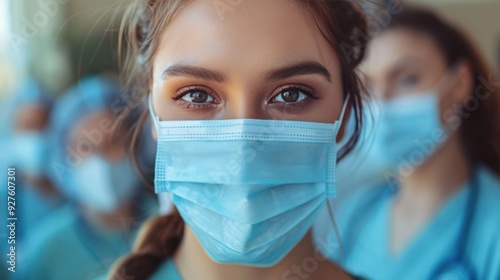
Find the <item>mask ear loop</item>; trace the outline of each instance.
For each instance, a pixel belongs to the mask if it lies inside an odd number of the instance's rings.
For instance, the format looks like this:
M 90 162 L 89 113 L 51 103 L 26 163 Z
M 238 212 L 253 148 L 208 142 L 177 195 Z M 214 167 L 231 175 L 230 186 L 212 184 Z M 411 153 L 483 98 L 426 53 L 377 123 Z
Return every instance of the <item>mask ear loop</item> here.
M 333 212 L 333 210 L 332 203 L 333 203 L 331 198 L 329 198 L 328 200 L 327 198 L 327 203 L 328 211 L 330 219 L 331 224 L 333 225 L 334 231 L 335 234 L 339 243 L 338 244 L 339 254 L 339 258 L 342 264 L 344 261 L 344 252 L 341 238 Z
M 341 127 L 344 120 L 345 114 L 346 113 L 350 98 L 350 94 L 348 94 L 344 103 L 342 107 L 341 113 L 339 118 L 338 121 L 339 124 L 337 129 L 340 130 L 340 126 Z M 347 130 L 346 128 L 345 130 Z M 341 143 L 340 141 L 339 143 Z
M 332 200 L 331 198 L 327 198 L 327 204 L 328 212 L 330 219 L 330 221 L 333 226 L 335 234 L 339 243 L 339 256 L 341 261 L 343 261 L 344 257 L 343 248 L 341 239 L 339 231 L 333 213 Z M 350 94 L 348 94 L 346 99 L 343 104 L 342 109 L 338 122 L 339 122 L 339 127 L 338 125 L 339 129 L 344 119 L 345 113 L 347 109 L 347 105 L 349 104 L 350 96 Z
M 347 110 L 347 109 L 349 102 L 350 98 L 350 94 L 348 94 L 345 101 L 344 102 L 341 112 L 339 119 L 339 122 L 342 123 L 344 119 L 345 113 Z
M 159 136 L 160 132 L 160 124 L 159 126 L 160 121 L 159 117 L 155 114 L 154 109 L 152 102 L 152 94 L 149 94 L 148 99 L 148 105 L 151 117 L 152 117 L 156 131 Z
M 343 249 L 341 238 L 335 219 L 333 212 L 332 202 L 332 198 L 327 198 L 327 205 L 329 217 L 330 217 L 330 221 L 333 226 L 335 234 L 339 243 L 339 257 L 342 262 L 343 262 L 344 258 L 344 254 Z M 348 94 L 346 99 L 344 102 L 340 116 L 338 122 L 339 120 L 339 129 L 344 119 L 346 113 L 350 98 L 350 94 Z

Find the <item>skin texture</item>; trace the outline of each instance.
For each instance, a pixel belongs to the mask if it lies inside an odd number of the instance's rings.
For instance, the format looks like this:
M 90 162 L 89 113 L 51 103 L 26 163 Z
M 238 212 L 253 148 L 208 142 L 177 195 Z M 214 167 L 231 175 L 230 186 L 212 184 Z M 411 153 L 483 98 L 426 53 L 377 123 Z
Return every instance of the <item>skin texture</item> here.
M 161 120 L 237 119 L 241 118 L 264 119 L 280 119 L 332 123 L 339 118 L 343 101 L 340 68 L 336 55 L 316 27 L 311 16 L 295 1 L 277 0 L 273 1 L 243 1 L 232 10 L 220 15 L 214 7 L 212 1 L 195 1 L 183 9 L 165 29 L 154 59 L 152 92 L 154 110 Z M 314 256 L 314 248 L 309 234 L 297 245 L 287 257 L 271 269 L 217 264 L 211 261 L 205 253 L 190 229 L 186 227 L 183 240 L 174 258 L 175 263 L 184 279 L 282 279 L 284 273 L 294 265 L 301 265 L 305 258 Z M 345 273 L 328 261 L 322 261 L 314 272 L 309 274 L 310 279 L 349 279 Z M 288 71 L 288 75 L 269 74 L 280 69 L 296 65 L 304 62 L 313 62 L 317 66 L 301 68 L 299 72 Z M 190 74 L 184 69 L 175 68 L 176 64 L 204 68 L 217 74 L 200 71 L 202 77 Z M 191 94 L 204 96 L 202 104 L 195 104 Z M 292 273 L 287 279 L 302 279 Z M 314 98 L 308 97 L 305 91 L 314 92 Z M 318 68 L 324 69 L 327 75 L 319 73 Z M 294 99 L 283 99 L 290 95 L 298 97 Z M 289 86 L 301 88 L 289 90 Z M 209 99 L 203 89 L 211 95 Z M 186 94 L 183 99 L 179 94 Z M 191 268 L 196 263 L 196 269 Z
M 372 41 L 368 49 L 366 61 L 362 64 L 362 68 L 368 87 L 377 97 L 389 99 L 397 96 L 411 94 L 422 94 L 435 88 L 438 92 L 440 103 L 440 112 L 443 123 L 447 127 L 445 113 L 455 104 L 462 103 L 472 91 L 472 78 L 470 69 L 467 63 L 463 62 L 458 63 L 453 71 L 448 70 L 444 56 L 430 36 L 415 31 L 404 29 L 392 29 L 383 33 Z M 391 220 L 391 227 L 390 250 L 395 256 L 413 240 L 450 196 L 466 183 L 469 178 L 469 167 L 456 130 L 449 137 L 446 143 L 401 183 L 401 189 L 392 207 Z
M 16 109 L 15 124 L 14 124 L 16 132 L 40 131 L 44 129 L 48 123 L 49 113 L 46 108 L 41 105 L 35 104 L 27 104 L 23 105 Z
M 70 145 L 74 150 L 78 150 L 79 143 L 89 142 L 87 134 L 93 134 L 90 132 L 95 132 L 103 136 L 99 140 L 97 136 L 95 136 L 95 143 L 93 143 L 90 151 L 83 151 L 81 155 L 83 159 L 93 154 L 99 154 L 109 161 L 114 162 L 120 160 L 124 153 L 126 146 L 115 143 L 112 138 L 112 124 L 115 120 L 115 118 L 111 112 L 102 111 L 91 113 L 77 123 L 71 133 L 69 141 Z

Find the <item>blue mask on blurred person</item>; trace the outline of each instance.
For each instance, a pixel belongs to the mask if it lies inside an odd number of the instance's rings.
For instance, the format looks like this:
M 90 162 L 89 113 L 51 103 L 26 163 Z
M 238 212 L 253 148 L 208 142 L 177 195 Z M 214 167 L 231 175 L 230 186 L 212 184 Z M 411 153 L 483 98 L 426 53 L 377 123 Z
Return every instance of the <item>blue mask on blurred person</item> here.
M 20 172 L 22 172 L 32 176 L 39 176 L 43 174 L 48 154 L 48 142 L 44 133 L 36 132 L 23 132 L 14 136 L 13 140 L 12 155 L 11 162 L 19 168 Z
M 74 179 L 76 200 L 88 207 L 102 213 L 109 213 L 114 211 L 122 204 L 130 200 L 137 190 L 139 186 L 139 182 L 133 165 L 130 160 L 124 159 L 112 164 L 100 156 L 96 155 L 92 155 L 84 160 L 75 170 Z
M 219 263 L 259 266 L 271 266 L 280 261 L 303 238 L 326 203 L 326 198 L 335 196 L 335 170 L 337 157 L 336 138 L 341 121 L 337 121 L 333 124 L 291 121 L 242 119 L 195 121 L 161 121 L 154 113 L 150 97 L 149 104 L 158 134 L 158 151 L 156 161 L 155 184 L 156 192 L 171 192 L 174 203 L 182 217 L 192 230 L 211 259 Z
M 392 99 L 379 101 L 380 111 L 380 115 L 378 116 L 379 130 L 375 132 L 373 149 L 381 149 L 384 153 L 377 153 L 385 156 L 384 161 L 389 162 L 389 166 L 395 168 L 406 164 L 410 170 L 420 165 L 439 149 L 446 140 L 448 132 L 441 122 L 439 104 L 439 96 L 437 91 L 431 91 L 430 92 L 408 95 L 399 96 Z

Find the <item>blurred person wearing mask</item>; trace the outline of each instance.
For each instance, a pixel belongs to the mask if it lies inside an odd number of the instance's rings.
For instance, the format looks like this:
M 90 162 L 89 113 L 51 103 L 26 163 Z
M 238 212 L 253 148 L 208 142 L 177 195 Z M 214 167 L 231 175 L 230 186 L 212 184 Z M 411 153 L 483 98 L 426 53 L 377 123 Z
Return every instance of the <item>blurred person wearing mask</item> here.
M 366 185 L 342 199 L 336 208 L 337 220 L 343 245 L 344 256 L 331 255 L 347 269 L 359 275 L 370 275 L 370 279 L 500 279 L 500 178 L 500 125 L 499 84 L 469 40 L 456 28 L 427 10 L 407 6 L 403 12 L 392 17 L 392 22 L 369 43 L 367 55 L 361 67 L 368 90 L 375 95 L 373 102 L 374 133 L 370 148 L 359 168 L 375 179 L 365 181 Z M 323 227 L 318 229 L 317 236 L 333 235 Z
M 5 206 L 0 212 L 0 218 L 5 221 L 9 218 L 18 218 L 15 222 L 15 235 L 17 244 L 6 242 L 11 230 L 7 227 L 2 227 L 0 234 L 1 243 L 0 248 L 3 252 L 10 252 L 10 245 L 16 245 L 17 258 L 22 256 L 24 238 L 30 229 L 63 204 L 64 200 L 49 178 L 46 163 L 49 156 L 49 142 L 47 138 L 47 130 L 52 104 L 51 96 L 39 83 L 31 79 L 25 82 L 4 105 L 2 109 L 2 134 L 0 140 L 0 147 L 1 169 L 4 170 L 0 176 L 1 182 L 7 182 L 7 168 L 15 168 L 15 195 L 9 197 L 10 205 L 7 205 L 7 184 L 0 190 L 0 198 Z M 14 206 L 14 216 L 8 216 L 7 206 Z M 7 256 L 3 255 L 2 260 Z
M 46 164 L 50 151 L 47 129 L 52 106 L 52 100 L 49 94 L 35 80 L 27 80 L 5 108 L 9 119 L 2 142 L 2 152 L 7 160 L 3 163 L 11 167 L 17 167 L 17 192 L 19 196 L 22 213 L 21 214 L 23 222 L 31 225 L 61 204 L 63 199 L 49 178 Z
M 53 177 L 57 185 L 72 203 L 54 214 L 42 224 L 33 230 L 26 246 L 29 250 L 27 259 L 22 262 L 25 269 L 22 274 L 23 279 L 90 279 L 105 272 L 116 259 L 130 250 L 140 222 L 151 214 L 156 214 L 158 210 L 152 197 L 140 191 L 141 183 L 133 164 L 125 149 L 126 135 L 122 131 L 113 129 L 117 111 L 122 107 L 120 100 L 120 89 L 113 79 L 93 77 L 82 81 L 63 96 L 56 106 L 54 114 L 51 120 L 54 150 L 54 158 L 50 162 Z

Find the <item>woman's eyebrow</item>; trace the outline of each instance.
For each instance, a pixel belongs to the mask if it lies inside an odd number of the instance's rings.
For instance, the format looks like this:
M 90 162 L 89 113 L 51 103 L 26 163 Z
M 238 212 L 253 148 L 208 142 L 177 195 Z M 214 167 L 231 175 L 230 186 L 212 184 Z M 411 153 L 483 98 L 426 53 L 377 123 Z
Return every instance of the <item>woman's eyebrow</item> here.
M 294 64 L 270 71 L 266 76 L 266 80 L 280 80 L 299 75 L 313 74 L 317 74 L 321 75 L 331 82 L 331 75 L 327 69 L 323 65 L 318 62 L 309 60 L 300 62 Z M 220 83 L 225 81 L 226 77 L 220 72 L 201 67 L 181 64 L 175 64 L 163 71 L 161 78 L 164 80 L 169 76 L 178 76 L 191 77 L 214 81 Z
M 206 68 L 180 64 L 176 64 L 169 67 L 163 71 L 161 78 L 164 80 L 169 76 L 178 76 L 191 77 L 203 79 L 208 80 L 212 80 L 220 83 L 226 79 L 222 73 L 212 70 Z
M 395 77 L 406 69 L 410 67 L 420 66 L 422 63 L 421 58 L 414 56 L 409 55 L 411 56 L 408 56 L 404 57 L 396 62 L 391 68 L 389 75 L 390 79 Z
M 304 61 L 296 63 L 295 64 L 274 70 L 267 74 L 267 80 L 280 80 L 299 75 L 312 74 L 317 74 L 321 75 L 326 78 L 331 83 L 331 75 L 325 66 L 316 61 L 308 60 L 309 61 Z

